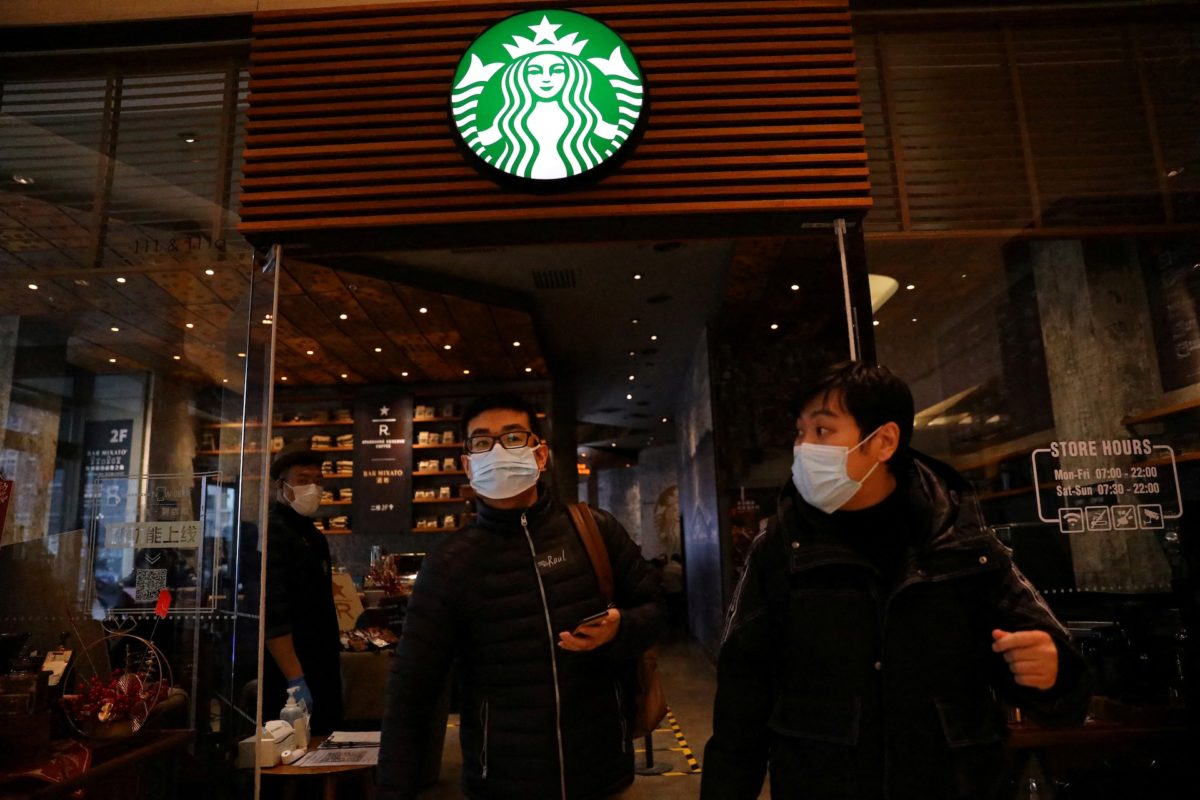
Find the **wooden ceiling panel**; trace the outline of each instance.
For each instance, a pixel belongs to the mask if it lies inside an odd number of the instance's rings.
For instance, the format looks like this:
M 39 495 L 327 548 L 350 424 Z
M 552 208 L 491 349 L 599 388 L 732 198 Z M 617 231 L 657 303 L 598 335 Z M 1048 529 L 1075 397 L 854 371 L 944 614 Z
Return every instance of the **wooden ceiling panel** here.
M 404 228 L 419 237 L 428 225 L 532 219 L 584 220 L 674 214 L 683 227 L 691 214 L 807 214 L 814 211 L 864 212 L 870 206 L 864 137 L 847 0 L 766 3 L 596 0 L 574 8 L 611 26 L 631 44 L 645 75 L 651 101 L 645 135 L 619 172 L 585 190 L 553 195 L 514 192 L 482 179 L 457 151 L 445 101 L 459 56 L 482 30 L 514 13 L 558 4 L 535 0 L 529 3 L 477 2 L 448 11 L 442 3 L 414 2 L 387 8 L 265 12 L 255 17 L 240 230 L 250 236 L 268 238 L 332 229 Z

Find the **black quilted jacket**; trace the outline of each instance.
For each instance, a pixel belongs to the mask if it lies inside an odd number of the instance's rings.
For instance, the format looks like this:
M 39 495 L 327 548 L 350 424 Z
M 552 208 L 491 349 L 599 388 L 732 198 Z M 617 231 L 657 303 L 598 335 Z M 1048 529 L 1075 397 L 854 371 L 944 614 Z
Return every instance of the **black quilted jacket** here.
M 623 528 L 607 513 L 593 509 L 613 566 L 616 604 L 622 616 L 617 639 L 594 651 L 576 654 L 557 648 L 558 632 L 572 630 L 579 620 L 604 608 L 592 567 L 565 507 L 541 491 L 541 500 L 525 511 L 500 511 L 481 504 L 478 523 L 448 539 L 425 558 L 414 589 L 389 681 L 377 782 L 386 798 L 416 798 L 418 774 L 431 712 L 453 661 L 457 659 L 460 693 L 463 793 L 470 798 L 587 800 L 611 794 L 633 781 L 633 750 L 625 721 L 628 699 L 624 681 L 636 655 L 656 641 L 666 621 L 658 583 Z
M 994 696 L 1005 697 L 1039 721 L 1060 724 L 1081 723 L 1090 700 L 1082 660 L 1049 608 L 1012 562 L 1009 552 L 985 527 L 968 485 L 947 466 L 921 456 L 898 491 L 907 492 L 911 529 L 917 531 L 896 585 L 885 585 L 874 565 L 851 550 L 831 527 L 830 518 L 803 502 L 789 483 L 776 518 L 752 546 L 745 573 L 735 593 L 719 659 L 713 735 L 706 748 L 701 797 L 705 800 L 745 800 L 758 797 L 769 765 L 772 797 L 778 800 L 988 800 L 1004 792 L 1006 726 Z M 1045 630 L 1058 646 L 1060 663 L 1057 686 L 1046 692 L 1017 686 L 1002 657 L 991 651 L 992 629 Z

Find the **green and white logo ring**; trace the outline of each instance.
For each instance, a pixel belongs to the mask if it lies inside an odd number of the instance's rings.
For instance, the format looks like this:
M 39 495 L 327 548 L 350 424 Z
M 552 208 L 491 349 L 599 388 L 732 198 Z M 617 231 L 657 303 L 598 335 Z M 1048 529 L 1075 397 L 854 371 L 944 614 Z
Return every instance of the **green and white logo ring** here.
M 466 147 L 487 165 L 512 177 L 541 182 L 551 182 L 583 175 L 612 160 L 627 142 L 642 118 L 645 94 L 643 77 L 630 49 L 609 27 L 574 11 L 540 10 L 512 16 L 482 33 L 461 58 L 452 84 L 451 119 Z

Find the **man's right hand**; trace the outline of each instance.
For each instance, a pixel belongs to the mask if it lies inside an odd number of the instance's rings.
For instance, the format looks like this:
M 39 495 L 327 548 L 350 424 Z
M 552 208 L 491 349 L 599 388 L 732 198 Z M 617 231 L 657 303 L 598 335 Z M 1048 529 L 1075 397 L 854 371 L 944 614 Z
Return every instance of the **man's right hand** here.
M 311 692 L 303 675 L 301 675 L 296 678 L 290 680 L 286 683 L 288 688 L 299 687 L 295 694 L 296 703 L 303 703 L 307 714 L 312 715 L 314 706 Z

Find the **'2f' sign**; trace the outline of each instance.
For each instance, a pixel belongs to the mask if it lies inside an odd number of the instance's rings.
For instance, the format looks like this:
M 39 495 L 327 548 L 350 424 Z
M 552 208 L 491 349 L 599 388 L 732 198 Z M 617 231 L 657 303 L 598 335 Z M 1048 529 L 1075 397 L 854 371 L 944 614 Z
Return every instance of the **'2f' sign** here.
M 110 429 L 110 443 L 115 444 L 123 443 L 127 440 L 129 432 L 128 428 L 119 428 L 115 429 Z

